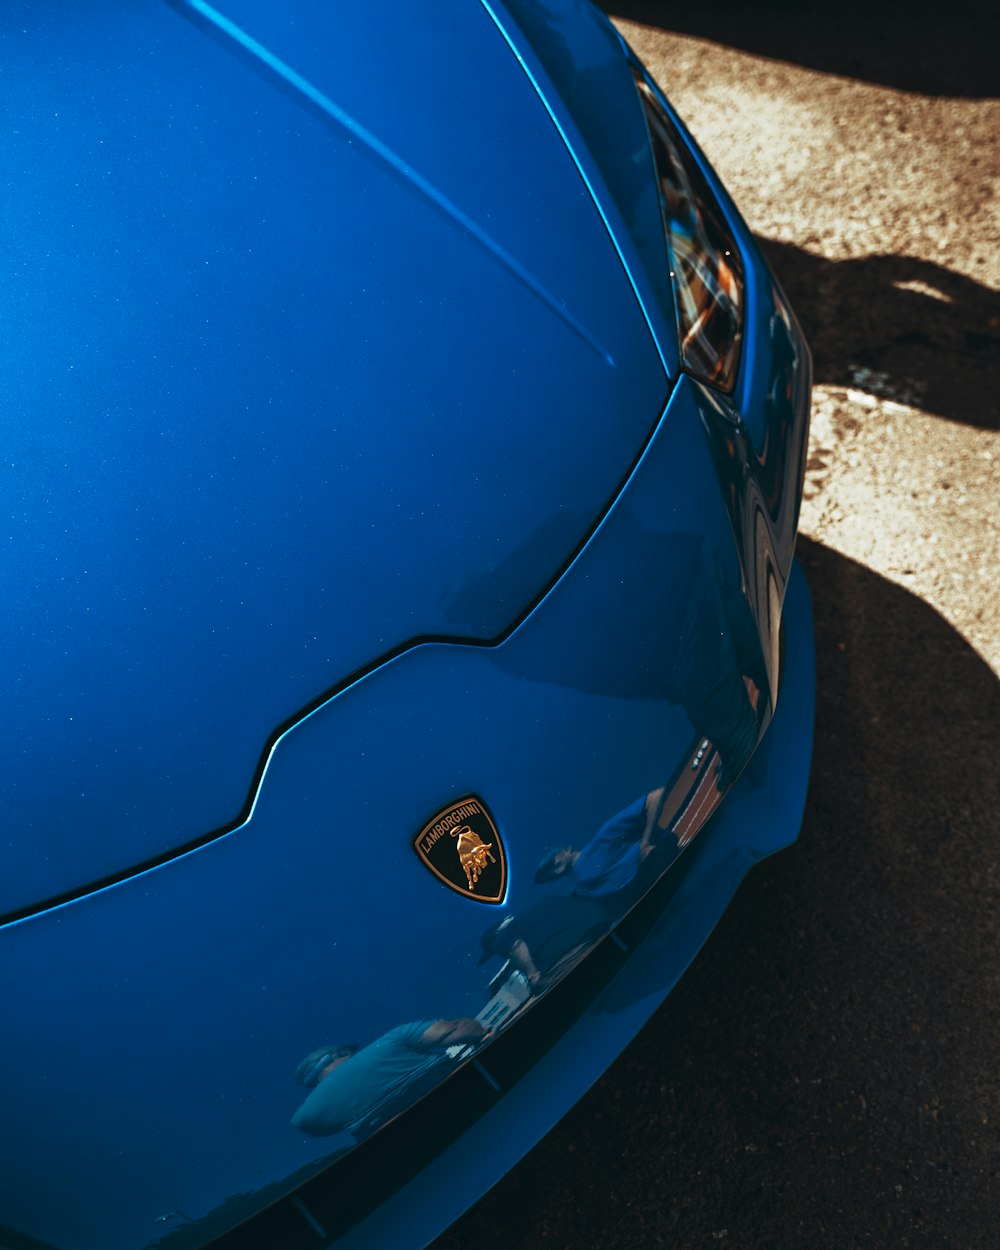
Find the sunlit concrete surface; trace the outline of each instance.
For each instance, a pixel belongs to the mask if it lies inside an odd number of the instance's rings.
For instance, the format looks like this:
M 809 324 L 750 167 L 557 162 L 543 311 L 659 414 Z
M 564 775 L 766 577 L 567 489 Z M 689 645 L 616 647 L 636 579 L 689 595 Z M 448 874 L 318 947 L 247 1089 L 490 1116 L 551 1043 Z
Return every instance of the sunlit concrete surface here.
M 1000 100 L 932 97 L 783 62 L 633 21 L 620 21 L 622 31 L 661 83 L 726 183 L 787 288 L 814 345 L 817 378 L 803 532 L 918 594 L 937 609 L 1000 673 L 1000 290 Z

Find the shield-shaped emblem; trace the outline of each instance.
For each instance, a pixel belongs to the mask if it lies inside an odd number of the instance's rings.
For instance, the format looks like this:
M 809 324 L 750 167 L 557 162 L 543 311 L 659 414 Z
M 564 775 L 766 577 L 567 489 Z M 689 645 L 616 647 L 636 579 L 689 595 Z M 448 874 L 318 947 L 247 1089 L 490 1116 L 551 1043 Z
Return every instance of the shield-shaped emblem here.
M 504 898 L 507 879 L 507 868 L 505 852 L 498 828 L 484 802 L 476 796 L 467 796 L 449 804 L 435 813 L 424 825 L 414 840 L 414 847 L 423 862 L 439 880 L 458 893 L 482 903 L 499 904 Z

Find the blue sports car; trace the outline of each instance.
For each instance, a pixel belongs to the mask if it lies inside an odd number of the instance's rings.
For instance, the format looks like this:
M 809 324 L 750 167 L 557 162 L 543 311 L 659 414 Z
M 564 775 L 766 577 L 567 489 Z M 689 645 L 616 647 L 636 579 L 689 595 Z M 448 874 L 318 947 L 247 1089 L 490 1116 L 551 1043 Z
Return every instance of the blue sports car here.
M 671 107 L 606 19 L 583 0 L 440 0 L 434 6 L 305 0 L 134 0 L 133 4 L 14 0 L 0 14 L 3 79 L 3 615 L 5 634 L 0 921 L 4 1146 L 0 1179 L 0 1247 L 94 1250 L 423 1246 L 533 1145 L 612 1061 L 672 988 L 754 862 L 795 839 L 804 803 L 812 735 L 813 665 L 809 594 L 793 558 L 808 421 L 811 361 L 795 319 L 738 213 Z

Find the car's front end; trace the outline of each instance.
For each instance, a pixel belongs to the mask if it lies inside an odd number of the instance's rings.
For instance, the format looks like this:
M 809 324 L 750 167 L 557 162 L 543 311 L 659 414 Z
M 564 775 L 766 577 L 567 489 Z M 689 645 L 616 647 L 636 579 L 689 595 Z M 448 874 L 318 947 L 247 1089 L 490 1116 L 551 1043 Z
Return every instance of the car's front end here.
M 62 258 L 23 301 L 13 409 L 47 413 L 44 435 L 22 437 L 42 530 L 33 559 L 64 550 L 72 583 L 40 583 L 28 549 L 14 567 L 26 649 L 12 672 L 25 703 L 8 758 L 24 759 L 8 786 L 12 854 L 2 942 L 8 1105 L 0 1231 L 73 1250 L 203 1246 L 424 1245 L 531 1147 L 609 1064 L 669 992 L 754 862 L 795 839 L 805 799 L 814 701 L 809 595 L 793 557 L 808 421 L 810 359 L 799 329 L 749 232 L 687 132 L 608 23 L 588 6 L 454 5 L 451 51 L 404 5 L 379 63 L 365 61 L 384 37 L 369 17 L 302 3 L 283 15 L 262 4 L 174 0 L 124 24 L 100 20 L 88 43 L 57 5 L 9 30 L 29 135 L 68 109 L 48 164 L 27 141 L 14 153 L 26 205 L 12 220 L 25 251 Z M 30 84 L 47 37 L 63 50 L 37 108 Z M 80 91 L 98 63 L 106 74 L 97 103 Z

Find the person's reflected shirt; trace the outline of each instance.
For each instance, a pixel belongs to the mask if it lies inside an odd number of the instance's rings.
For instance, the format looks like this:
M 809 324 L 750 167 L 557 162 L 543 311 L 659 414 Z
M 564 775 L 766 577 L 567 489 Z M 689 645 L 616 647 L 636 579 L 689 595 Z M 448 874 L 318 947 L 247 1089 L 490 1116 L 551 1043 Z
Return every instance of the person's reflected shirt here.
M 598 832 L 579 852 L 569 874 L 576 885 L 576 893 L 586 896 L 603 897 L 617 893 L 630 885 L 637 876 L 642 859 L 642 839 L 646 823 L 646 796 L 642 796 L 605 823 Z
M 433 1084 L 436 1079 L 436 1070 L 446 1059 L 445 1049 L 428 1044 L 425 1037 L 437 1022 L 430 1019 L 398 1026 L 328 1072 L 299 1108 L 292 1120 L 294 1126 L 311 1135 L 329 1135 L 345 1129 L 358 1137 L 391 1115 L 405 1093 L 407 1102 L 421 1091 L 424 1083 Z

